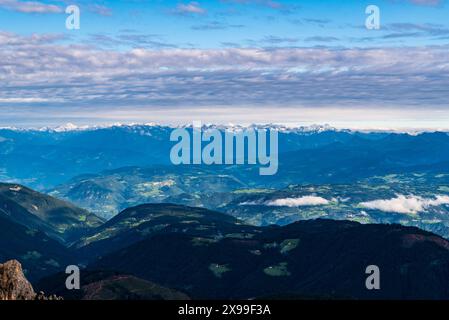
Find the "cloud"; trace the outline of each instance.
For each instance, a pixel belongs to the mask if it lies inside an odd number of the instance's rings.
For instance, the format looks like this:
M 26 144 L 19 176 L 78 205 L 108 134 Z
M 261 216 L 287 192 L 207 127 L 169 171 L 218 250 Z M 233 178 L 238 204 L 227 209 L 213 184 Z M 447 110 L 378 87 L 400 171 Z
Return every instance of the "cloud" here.
M 433 7 L 441 5 L 446 1 L 444 0 L 389 0 L 390 2 L 397 3 L 407 3 L 420 6 L 428 6 Z
M 299 42 L 300 38 L 288 37 L 283 37 L 271 35 L 268 35 L 259 40 L 247 39 L 245 42 L 251 47 L 271 48 L 274 49 L 272 47 L 284 46 L 286 45 L 291 46 Z
M 449 28 L 443 25 L 438 24 L 426 23 L 422 24 L 408 23 L 393 23 L 385 26 L 383 29 L 392 32 L 397 35 L 402 35 L 410 37 L 422 37 L 426 36 L 431 37 L 445 36 L 449 35 Z M 388 34 L 384 36 L 386 38 L 391 37 L 391 33 L 389 36 Z
M 176 48 L 156 35 L 144 35 L 133 33 L 125 33 L 115 36 L 93 35 L 89 45 L 63 44 L 64 36 L 49 34 L 23 36 L 11 33 L 0 32 L 0 100 L 0 106 L 8 107 L 7 99 L 18 98 L 46 98 L 52 101 L 67 101 L 58 105 L 62 111 L 66 107 L 84 107 L 95 106 L 99 110 L 113 106 L 122 106 L 126 108 L 161 106 L 169 108 L 188 106 L 215 108 L 214 106 L 257 107 L 313 108 L 330 107 L 346 109 L 355 107 L 365 110 L 374 110 L 381 106 L 427 110 L 436 107 L 447 108 L 449 97 L 446 93 L 449 85 L 448 47 L 350 49 L 332 48 L 277 48 L 267 49 L 245 48 L 201 49 Z M 118 44 L 125 46 L 118 50 L 110 50 Z M 31 101 L 23 106 L 34 105 Z
M 327 25 L 331 23 L 333 21 L 326 19 L 315 19 L 311 18 L 309 19 L 305 18 L 307 19 L 294 19 L 290 20 L 291 23 L 299 25 L 309 24 L 323 28 Z
M 206 9 L 202 8 L 198 2 L 191 2 L 187 4 L 179 3 L 174 11 L 175 13 L 183 15 L 203 15 L 207 13 Z
M 57 100 L 55 101 L 50 99 L 44 98 L 0 98 L 0 103 L 18 104 L 23 103 L 33 103 L 52 102 L 61 102 Z
M 112 9 L 109 8 L 105 6 L 97 4 L 91 4 L 88 6 L 88 10 L 93 13 L 96 14 L 103 16 L 112 16 Z
M 329 36 L 315 36 L 313 37 L 309 37 L 305 39 L 305 41 L 310 42 L 325 42 L 325 43 L 337 41 L 339 40 L 338 38 Z
M 435 6 L 439 5 L 443 3 L 443 0 L 408 0 L 408 2 L 409 2 L 416 5 L 429 6 Z
M 270 0 L 221 0 L 222 2 L 241 5 L 248 5 L 259 6 L 271 9 L 283 15 L 291 15 L 296 13 L 300 7 L 299 5 L 295 4 L 289 4 L 281 3 L 280 1 Z
M 367 37 L 352 37 L 350 40 L 357 43 L 372 42 L 382 43 L 384 40 L 387 41 L 406 39 L 415 40 L 421 38 L 431 40 L 446 40 L 449 36 L 449 29 L 446 25 L 431 23 L 393 23 L 389 24 L 383 25 L 378 35 Z M 358 29 L 365 29 L 365 26 L 353 26 Z
M 276 199 L 276 200 L 265 202 L 265 205 L 270 206 L 282 206 L 291 207 L 312 206 L 316 206 L 325 205 L 329 204 L 329 201 L 321 197 L 313 196 L 302 196 L 304 197 L 292 198 Z
M 244 26 L 245 25 L 237 24 L 230 24 L 218 21 L 213 21 L 208 23 L 199 25 L 195 25 L 190 28 L 193 30 L 201 31 L 214 30 L 222 30 L 234 28 L 243 28 Z
M 126 47 L 146 49 L 177 48 L 177 45 L 168 42 L 163 39 L 160 35 L 154 34 L 144 34 L 138 33 L 132 30 L 125 30 L 125 32 L 122 32 L 116 35 L 100 34 L 90 34 L 88 40 L 85 41 L 85 43 L 89 43 L 98 48 L 116 48 L 121 46 Z
M 25 13 L 62 13 L 63 9 L 56 5 L 46 4 L 41 2 L 33 1 L 6 0 L 0 0 L 0 8 L 2 8 L 14 11 Z
M 240 4 L 254 4 L 263 6 L 268 7 L 272 9 L 280 9 L 284 8 L 284 5 L 279 2 L 271 0 L 223 0 L 223 2 L 235 3 Z
M 385 212 L 389 212 L 405 214 L 417 214 L 423 212 L 427 210 L 431 207 L 449 204 L 449 196 L 439 195 L 432 199 L 430 198 L 424 198 L 417 196 L 411 195 L 407 196 L 403 195 L 396 195 L 398 197 L 387 200 L 378 200 L 359 203 L 360 206 L 368 209 L 384 211 Z
M 8 48 L 19 47 L 23 48 L 27 46 L 37 46 L 56 43 L 56 42 L 67 39 L 67 36 L 60 34 L 33 34 L 26 36 L 18 36 L 12 33 L 0 31 L 0 48 Z
M 261 42 L 271 44 L 294 43 L 296 43 L 300 40 L 298 38 L 286 37 L 271 36 L 267 36 L 261 40 Z
M 323 24 L 327 24 L 331 22 L 329 19 L 312 19 L 308 18 L 310 19 L 304 19 L 304 21 L 311 23 L 322 25 Z

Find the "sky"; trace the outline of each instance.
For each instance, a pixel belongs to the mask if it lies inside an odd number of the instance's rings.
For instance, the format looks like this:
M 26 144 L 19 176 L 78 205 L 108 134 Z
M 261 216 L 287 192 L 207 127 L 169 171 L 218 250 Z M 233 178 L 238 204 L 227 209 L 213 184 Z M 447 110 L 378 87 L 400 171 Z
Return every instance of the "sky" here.
M 282 123 L 296 125 L 327 123 L 338 127 L 376 129 L 422 128 L 427 129 L 449 129 L 449 5 L 446 0 L 313 0 L 210 0 L 206 1 L 148 0 L 116 1 L 44 1 L 0 0 L 0 126 L 55 126 L 70 122 L 81 125 L 156 122 L 169 124 L 196 121 L 211 123 Z M 66 29 L 66 7 L 76 5 L 80 10 L 80 30 Z M 365 25 L 368 5 L 376 5 L 380 11 L 380 29 L 368 29 Z

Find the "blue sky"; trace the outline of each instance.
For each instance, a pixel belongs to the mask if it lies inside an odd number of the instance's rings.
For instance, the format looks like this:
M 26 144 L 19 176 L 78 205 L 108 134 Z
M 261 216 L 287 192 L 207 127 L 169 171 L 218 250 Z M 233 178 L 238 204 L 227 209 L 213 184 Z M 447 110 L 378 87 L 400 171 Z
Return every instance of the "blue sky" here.
M 200 120 L 207 122 L 288 122 L 301 124 L 325 122 L 348 127 L 449 127 L 449 46 L 449 7 L 445 0 L 395 0 L 373 1 L 326 0 L 321 1 L 258 0 L 166 1 L 38 1 L 0 0 L 0 126 L 14 125 L 19 126 L 73 122 L 82 124 L 154 121 L 166 123 Z M 79 5 L 81 12 L 81 30 L 65 29 L 65 8 L 72 4 Z M 378 5 L 381 15 L 380 30 L 366 30 L 365 25 L 365 8 L 371 4 Z
M 144 1 L 100 1 L 96 3 L 89 1 L 41 1 L 40 4 L 60 7 L 60 12 L 51 11 L 44 13 L 23 12 L 19 5 L 8 5 L 8 3 L 27 3 L 27 1 L 3 0 L 0 4 L 0 18 L 2 30 L 24 35 L 35 33 L 61 33 L 73 38 L 72 41 L 87 41 L 97 35 L 114 37 L 129 33 L 153 36 L 162 43 L 170 46 L 203 48 L 289 46 L 312 46 L 321 45 L 369 47 L 375 46 L 418 45 L 431 45 L 446 44 L 449 26 L 446 22 L 449 16 L 449 8 L 440 0 L 415 0 L 358 1 L 352 0 L 295 1 L 287 0 L 216 0 L 199 2 L 195 1 Z M 82 28 L 76 32 L 65 30 L 65 6 L 75 3 L 81 8 Z M 376 4 L 381 10 L 381 23 L 383 27 L 380 31 L 368 30 L 364 27 L 366 17 L 365 8 L 371 4 Z M 116 44 L 115 49 L 125 49 L 130 47 Z

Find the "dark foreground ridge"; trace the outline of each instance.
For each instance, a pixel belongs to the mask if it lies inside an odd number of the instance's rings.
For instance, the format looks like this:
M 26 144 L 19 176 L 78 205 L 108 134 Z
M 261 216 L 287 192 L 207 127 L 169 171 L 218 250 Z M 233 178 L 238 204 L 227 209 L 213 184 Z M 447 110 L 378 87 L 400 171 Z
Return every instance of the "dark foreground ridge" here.
M 88 266 L 83 274 L 101 271 L 130 275 L 166 288 L 184 293 L 192 299 L 403 299 L 449 299 L 449 241 L 439 236 L 416 228 L 397 225 L 363 224 L 348 221 L 320 220 L 301 221 L 285 226 L 252 227 L 225 215 L 208 210 L 170 204 L 149 204 L 126 209 L 115 218 L 86 237 L 76 244 L 76 252 L 83 256 Z M 380 290 L 367 290 L 365 283 L 367 278 L 366 267 L 376 265 L 380 270 Z M 67 292 L 60 285 L 62 281 L 51 277 L 40 281 L 46 291 L 66 296 Z M 98 279 L 107 279 L 106 275 Z
M 46 223 L 46 208 L 33 200 L 33 191 L 23 191 L 19 186 L 9 185 L 5 193 L 18 205 L 12 206 L 10 201 L 6 202 L 8 210 L 0 210 L 0 261 L 16 260 L 23 263 L 26 276 L 36 290 L 75 300 L 126 300 L 285 299 L 449 299 L 449 242 L 442 237 L 415 227 L 409 227 L 393 224 L 362 224 L 355 222 L 318 219 L 297 222 L 283 226 L 252 226 L 226 214 L 206 209 L 166 203 L 141 205 L 126 209 L 104 224 L 84 225 L 82 233 L 72 233 L 71 241 L 61 241 L 58 231 L 61 225 L 70 225 L 70 221 L 86 221 L 85 211 L 74 208 L 57 223 Z M 9 299 L 32 299 L 33 293 L 23 294 L 27 286 L 20 268 L 15 263 L 5 279 L 6 289 L 15 288 L 13 292 L 5 291 L 4 296 Z M 81 290 L 67 290 L 65 268 L 73 264 L 81 268 Z M 367 266 L 378 266 L 380 274 L 380 290 L 368 290 L 366 286 Z M 66 209 L 66 203 L 59 203 Z

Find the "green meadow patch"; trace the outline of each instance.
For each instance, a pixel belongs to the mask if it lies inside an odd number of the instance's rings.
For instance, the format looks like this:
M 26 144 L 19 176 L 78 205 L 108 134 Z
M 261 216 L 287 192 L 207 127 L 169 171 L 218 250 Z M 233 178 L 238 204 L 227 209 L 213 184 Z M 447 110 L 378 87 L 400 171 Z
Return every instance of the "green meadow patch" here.
M 291 274 L 288 270 L 287 265 L 288 267 L 288 263 L 287 262 L 283 262 L 279 264 L 274 266 L 270 266 L 264 269 L 264 273 L 269 276 L 275 277 L 290 276 Z
M 214 275 L 214 276 L 218 278 L 222 278 L 223 274 L 232 270 L 227 266 L 229 265 L 211 264 L 210 263 L 209 269 Z
M 286 254 L 290 251 L 296 248 L 300 242 L 300 239 L 285 239 L 280 245 L 280 251 L 282 254 Z

